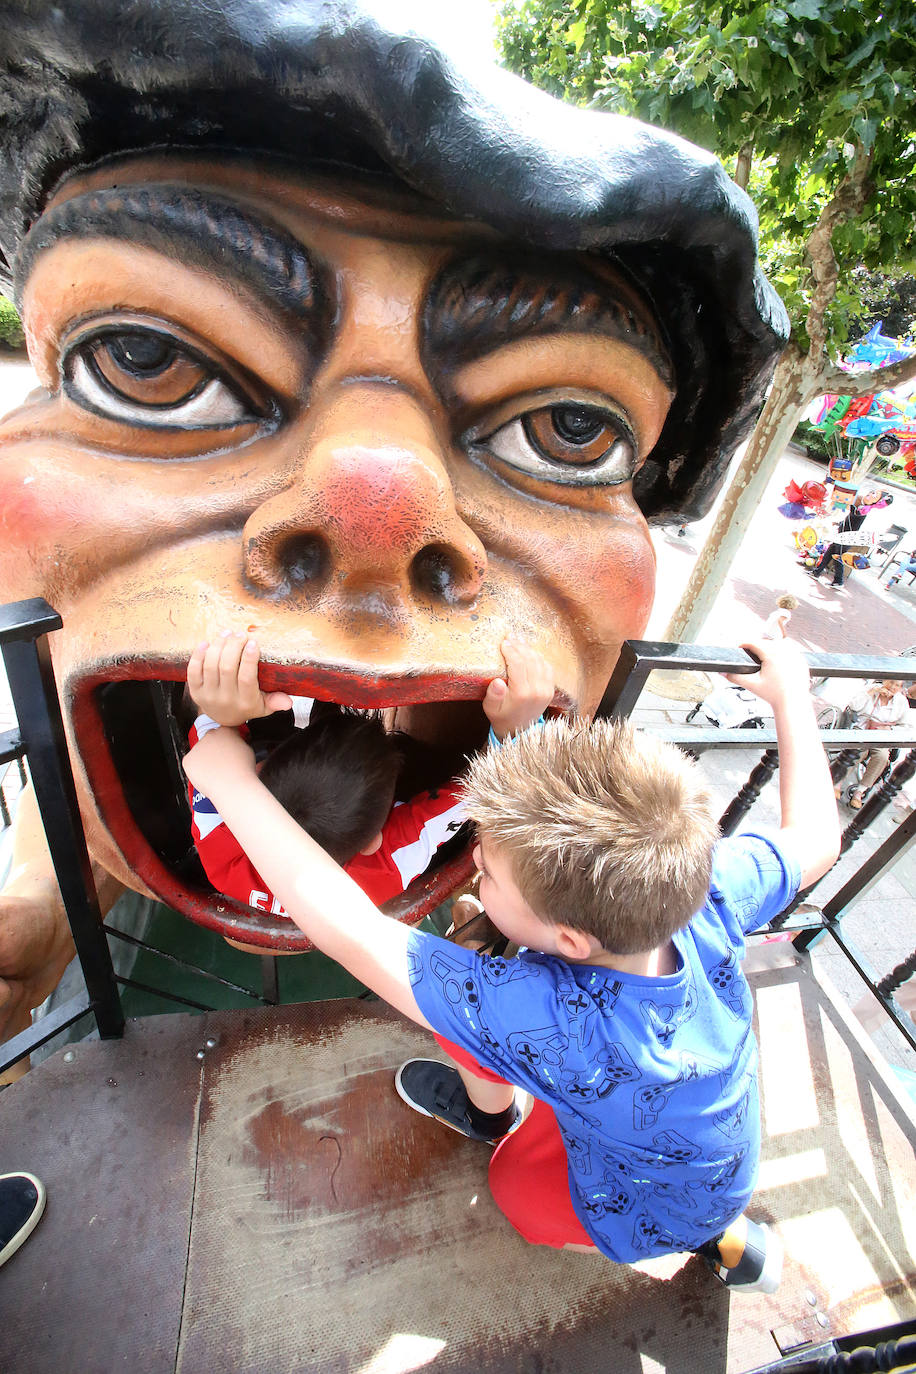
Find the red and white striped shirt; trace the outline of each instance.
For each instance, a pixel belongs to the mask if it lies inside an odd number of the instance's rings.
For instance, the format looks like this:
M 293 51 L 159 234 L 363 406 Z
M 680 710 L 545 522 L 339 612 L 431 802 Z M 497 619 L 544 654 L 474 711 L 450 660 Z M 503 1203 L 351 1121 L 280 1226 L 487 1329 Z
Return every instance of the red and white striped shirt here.
M 372 855 L 358 854 L 342 867 L 378 906 L 404 891 L 412 880 L 425 871 L 438 848 L 453 836 L 467 818 L 463 804 L 458 798 L 458 782 L 421 793 L 408 802 L 395 804 L 382 829 L 382 844 Z M 287 914 L 242 850 L 211 801 L 193 787 L 188 786 L 192 813 L 192 838 L 208 878 L 216 890 L 258 910 L 286 918 Z M 190 734 L 191 746 L 211 725 L 204 716 L 197 721 Z

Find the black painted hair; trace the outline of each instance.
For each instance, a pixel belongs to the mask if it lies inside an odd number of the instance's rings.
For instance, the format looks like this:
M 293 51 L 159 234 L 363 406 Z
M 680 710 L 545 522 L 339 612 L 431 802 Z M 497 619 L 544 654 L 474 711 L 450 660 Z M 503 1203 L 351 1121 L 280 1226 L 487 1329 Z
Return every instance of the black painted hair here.
M 268 755 L 260 771 L 260 780 L 301 826 L 339 863 L 346 863 L 363 849 L 382 829 L 391 809 L 402 758 L 397 734 L 387 733 L 379 717 L 335 708 L 319 715 L 303 729 L 298 729 Z

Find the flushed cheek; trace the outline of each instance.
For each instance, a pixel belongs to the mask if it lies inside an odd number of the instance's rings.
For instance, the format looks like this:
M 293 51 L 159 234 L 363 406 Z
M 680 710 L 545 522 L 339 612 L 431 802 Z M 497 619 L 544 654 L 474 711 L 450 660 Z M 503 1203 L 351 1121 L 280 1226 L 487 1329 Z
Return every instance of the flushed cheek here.
M 590 711 L 599 702 L 624 640 L 643 636 L 652 605 L 655 585 L 655 556 L 648 528 L 640 512 L 628 498 L 620 497 L 614 510 L 600 512 L 556 513 L 552 519 L 543 519 L 539 528 L 530 530 L 526 549 L 518 548 L 519 561 L 548 589 L 549 600 L 570 630 L 580 664 L 580 705 Z
M 0 589 L 6 597 L 41 594 L 52 601 L 67 598 L 118 560 L 149 531 L 131 530 L 130 509 L 123 483 L 85 479 L 71 463 L 59 464 L 48 454 L 37 455 L 32 445 L 27 452 L 0 449 Z
M 594 710 L 600 700 L 617 659 L 621 645 L 626 639 L 642 638 L 652 608 L 655 586 L 655 556 L 648 534 L 634 530 L 610 544 L 604 553 L 599 549 L 580 552 L 577 567 L 581 580 L 577 592 L 580 599 L 575 614 L 579 639 L 583 677 L 581 704 L 586 711 Z M 582 597 L 582 589 L 587 589 L 587 595 Z
M 36 457 L 34 451 L 0 447 L 0 590 L 6 600 L 39 594 L 51 599 L 58 588 L 65 587 L 73 576 L 74 565 L 87 557 L 87 547 L 105 534 L 104 524 L 111 505 L 99 501 L 98 496 L 52 464 Z
M 611 538 L 594 546 L 583 543 L 577 551 L 576 568 L 578 585 L 591 590 L 586 602 L 587 622 L 597 643 L 608 643 L 611 639 L 623 640 L 643 633 L 653 604 L 655 585 L 655 555 L 647 530 L 636 528 L 618 529 Z
M 596 705 L 618 656 L 621 641 L 643 635 L 654 597 L 655 557 L 648 526 L 628 487 L 583 489 L 572 494 L 540 483 L 536 491 L 512 490 L 504 480 L 496 481 L 481 462 L 455 468 L 458 509 L 488 551 L 491 579 L 502 582 L 516 606 L 528 606 L 534 599 L 573 649 L 580 665 L 580 701 L 583 707 Z
M 232 516 L 220 499 L 208 500 L 209 488 L 199 465 L 181 465 L 194 470 L 182 477 L 173 466 L 132 464 L 74 451 L 51 437 L 18 438 L 6 444 L 0 428 L 0 592 L 8 600 L 41 594 L 60 609 L 91 584 L 158 545 L 178 543 L 224 525 Z

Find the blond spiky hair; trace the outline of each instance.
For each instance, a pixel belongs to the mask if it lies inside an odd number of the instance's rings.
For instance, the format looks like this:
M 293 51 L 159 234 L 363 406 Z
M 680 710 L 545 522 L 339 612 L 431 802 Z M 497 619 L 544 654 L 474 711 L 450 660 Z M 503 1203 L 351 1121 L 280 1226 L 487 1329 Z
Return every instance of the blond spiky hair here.
M 609 953 L 630 954 L 652 950 L 666 943 L 703 905 L 710 881 L 712 850 L 720 832 L 710 810 L 709 793 L 697 766 L 674 746 L 636 730 L 627 722 L 556 719 L 528 730 L 473 759 L 464 788 L 468 810 L 484 840 L 508 858 L 515 883 L 532 910 L 545 921 L 567 924 L 593 935 Z

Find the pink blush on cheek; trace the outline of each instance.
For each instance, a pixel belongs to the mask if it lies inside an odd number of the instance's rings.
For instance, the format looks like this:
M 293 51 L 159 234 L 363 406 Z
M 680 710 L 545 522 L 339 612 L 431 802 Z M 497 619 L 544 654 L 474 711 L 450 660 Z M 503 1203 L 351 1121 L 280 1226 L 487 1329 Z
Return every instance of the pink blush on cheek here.
M 589 589 L 588 604 L 597 638 L 604 643 L 638 637 L 643 634 L 652 608 L 655 592 L 655 559 L 651 544 L 636 531 L 614 541 L 609 541 L 603 550 L 597 551 L 586 560 L 578 559 L 575 566 L 581 586 Z
M 7 472 L 0 482 L 0 528 L 3 538 L 3 547 L 0 551 L 0 565 L 7 561 L 11 553 L 18 548 L 35 551 L 36 542 L 45 542 L 41 537 L 52 529 L 56 530 L 61 522 L 61 512 L 55 509 L 59 499 L 59 489 L 55 493 L 54 484 L 20 466 L 19 471 Z M 72 523 L 69 513 L 65 524 Z M 4 456 L 0 447 L 0 464 Z
M 86 578 L 104 569 L 111 560 L 112 540 L 116 541 L 123 522 L 123 512 L 108 492 L 104 500 L 92 483 L 75 480 L 73 472 L 48 464 L 35 456 L 33 444 L 28 458 L 17 456 L 14 446 L 4 450 L 0 443 L 0 592 L 5 601 L 41 595 L 53 603 L 73 594 Z
M 17 482 L 8 481 L 0 484 L 0 504 L 3 510 L 2 523 L 5 538 L 14 542 L 18 541 L 34 549 L 36 541 L 57 547 L 70 545 L 75 539 L 85 539 L 87 530 L 97 538 L 105 538 L 98 501 L 80 489 L 80 484 L 68 484 L 64 490 L 57 476 L 29 474 Z

